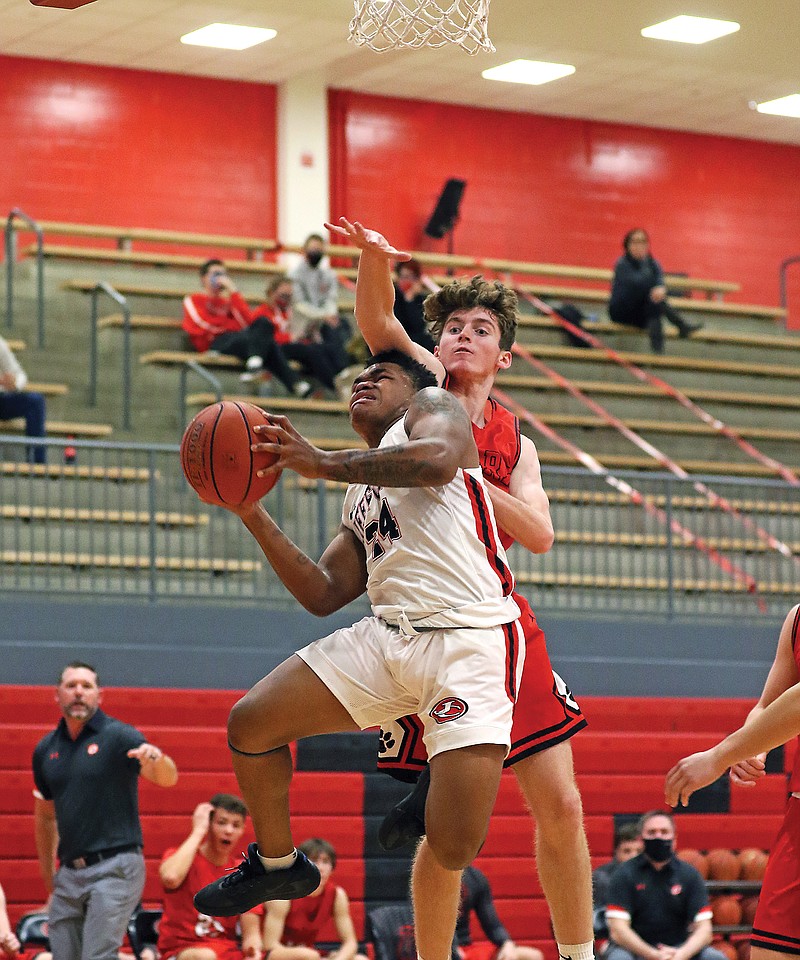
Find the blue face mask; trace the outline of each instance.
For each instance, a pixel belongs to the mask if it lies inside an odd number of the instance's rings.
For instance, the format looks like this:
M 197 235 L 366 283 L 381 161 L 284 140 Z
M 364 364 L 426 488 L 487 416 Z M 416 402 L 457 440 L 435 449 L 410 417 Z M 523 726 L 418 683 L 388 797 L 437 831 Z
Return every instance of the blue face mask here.
M 671 859 L 673 851 L 673 840 L 662 838 L 647 838 L 643 840 L 644 846 L 644 851 L 648 859 L 656 863 L 662 863 Z

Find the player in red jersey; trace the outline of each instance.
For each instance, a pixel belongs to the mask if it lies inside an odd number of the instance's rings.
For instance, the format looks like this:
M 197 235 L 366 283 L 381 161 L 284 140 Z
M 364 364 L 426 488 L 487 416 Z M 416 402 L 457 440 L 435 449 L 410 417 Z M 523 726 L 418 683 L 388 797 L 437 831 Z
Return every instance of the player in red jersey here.
M 714 747 L 680 760 L 667 775 L 665 794 L 669 805 L 686 804 L 692 792 L 714 781 L 730 766 L 730 779 L 736 785 L 752 788 L 765 774 L 766 752 L 800 734 L 800 606 L 795 606 L 788 613 L 780 633 L 775 657 L 760 698 L 743 726 Z M 762 885 L 751 936 L 751 960 L 775 960 L 776 953 L 792 959 L 800 956 L 800 802 L 800 750 L 796 756 L 789 784 L 790 796 L 787 803 L 784 820 L 771 852 Z
M 240 798 L 227 794 L 217 794 L 208 802 L 200 803 L 193 812 L 191 832 L 180 846 L 165 851 L 159 869 L 159 876 L 165 892 L 163 914 L 159 930 L 159 949 L 163 960 L 260 960 L 263 954 L 260 925 L 263 908 L 259 907 L 240 916 L 214 917 L 199 913 L 192 903 L 195 893 L 236 865 L 239 841 L 244 831 L 247 810 Z M 241 947 L 238 942 L 237 925 L 241 925 Z
M 272 960 L 319 960 L 322 955 L 316 948 L 322 930 L 332 918 L 340 943 L 338 948 L 327 954 L 327 960 L 367 960 L 358 952 L 358 943 L 346 891 L 331 880 L 336 863 L 336 852 L 331 844 L 319 838 L 311 838 L 297 846 L 320 871 L 321 881 L 319 887 L 309 896 L 295 900 L 276 900 L 267 902 L 264 926 L 264 946 Z
M 554 539 L 548 499 L 542 486 L 538 458 L 533 441 L 520 435 L 518 419 L 489 398 L 498 371 L 509 367 L 516 328 L 517 302 L 513 291 L 480 278 L 448 284 L 425 302 L 425 312 L 437 345 L 433 354 L 411 340 L 393 313 L 394 294 L 390 262 L 409 259 L 409 254 L 397 250 L 380 234 L 340 217 L 339 225 L 327 224 L 328 229 L 353 241 L 361 249 L 356 296 L 356 318 L 370 350 L 399 349 L 427 365 L 460 401 L 470 417 L 504 546 L 515 540 L 534 553 L 549 551 Z M 525 667 L 515 710 L 511 750 L 505 764 L 512 766 L 536 824 L 536 857 L 541 882 L 548 901 L 560 954 L 572 960 L 589 960 L 593 955 L 591 867 L 579 791 L 575 782 L 569 738 L 586 724 L 580 710 L 563 681 L 552 671 L 543 635 L 525 599 L 514 593 L 527 624 Z M 425 764 L 416 722 L 407 718 L 382 731 L 379 766 L 400 775 L 418 772 Z M 396 846 L 417 820 L 421 833 L 426 781 L 423 775 L 414 793 L 387 817 L 382 835 Z M 433 891 L 446 880 L 440 867 L 422 846 L 414 867 Z

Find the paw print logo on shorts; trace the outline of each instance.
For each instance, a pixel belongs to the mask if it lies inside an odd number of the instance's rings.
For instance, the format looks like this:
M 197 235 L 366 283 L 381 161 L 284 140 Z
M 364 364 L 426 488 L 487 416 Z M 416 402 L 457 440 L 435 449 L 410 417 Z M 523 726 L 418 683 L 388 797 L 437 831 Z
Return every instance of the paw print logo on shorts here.
M 391 732 L 381 729 L 380 732 L 380 738 L 378 748 L 379 754 L 382 754 L 391 749 L 397 744 Z

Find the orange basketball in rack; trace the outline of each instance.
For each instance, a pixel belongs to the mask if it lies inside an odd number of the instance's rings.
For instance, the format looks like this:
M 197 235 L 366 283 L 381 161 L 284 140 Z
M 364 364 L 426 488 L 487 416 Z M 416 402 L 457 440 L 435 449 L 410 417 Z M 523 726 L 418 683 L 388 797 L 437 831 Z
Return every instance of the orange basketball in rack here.
M 741 868 L 741 879 L 746 880 L 763 880 L 768 858 L 768 854 L 763 850 L 756 848 L 746 848 L 740 852 L 739 857 Z
M 711 850 L 708 854 L 709 872 L 709 879 L 714 880 L 736 880 L 740 877 L 741 867 L 738 856 L 731 849 L 721 848 Z
M 752 927 L 754 920 L 759 898 L 757 895 L 744 897 L 741 903 L 742 923 Z
M 741 924 L 742 915 L 741 904 L 737 897 L 730 895 L 724 895 L 711 898 L 711 906 L 713 917 L 713 922 L 715 926 L 729 926 Z
M 188 425 L 182 439 L 180 452 L 182 468 L 188 481 L 205 501 L 230 506 L 238 506 L 259 500 L 273 487 L 278 477 L 278 473 L 259 478 L 256 471 L 274 464 L 275 455 L 251 452 L 250 446 L 260 439 L 253 431 L 254 426 L 269 422 L 263 409 L 250 403 L 234 401 L 220 401 L 201 410 Z
M 695 867 L 703 878 L 708 880 L 709 870 L 708 859 L 706 855 L 695 849 L 688 848 L 677 852 L 677 857 Z
M 712 946 L 722 953 L 730 960 L 738 960 L 738 952 L 736 947 L 726 939 L 723 939 L 713 942 Z

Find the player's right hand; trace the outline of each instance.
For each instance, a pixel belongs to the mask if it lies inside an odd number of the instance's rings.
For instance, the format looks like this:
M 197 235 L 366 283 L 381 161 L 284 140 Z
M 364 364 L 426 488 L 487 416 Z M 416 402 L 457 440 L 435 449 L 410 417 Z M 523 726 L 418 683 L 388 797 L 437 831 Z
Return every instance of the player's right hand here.
M 410 253 L 396 249 L 378 232 L 364 227 L 360 222 L 356 221 L 351 222 L 340 216 L 338 225 L 326 222 L 325 227 L 332 233 L 348 239 L 360 249 L 383 255 L 387 259 L 398 261 L 406 261 L 412 259 Z
M 210 802 L 200 802 L 194 810 L 192 817 L 192 825 L 193 831 L 201 832 L 205 835 L 209 827 L 212 813 L 214 808 Z
M 766 753 L 763 753 L 736 764 L 731 767 L 729 775 L 731 782 L 739 786 L 746 787 L 753 787 L 759 779 L 763 778 L 766 774 L 765 767 Z

